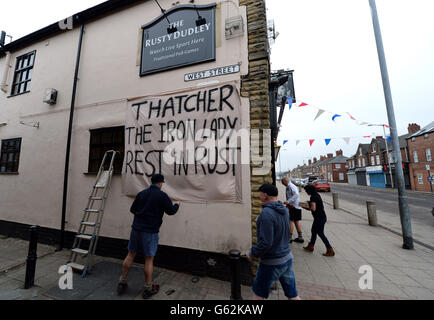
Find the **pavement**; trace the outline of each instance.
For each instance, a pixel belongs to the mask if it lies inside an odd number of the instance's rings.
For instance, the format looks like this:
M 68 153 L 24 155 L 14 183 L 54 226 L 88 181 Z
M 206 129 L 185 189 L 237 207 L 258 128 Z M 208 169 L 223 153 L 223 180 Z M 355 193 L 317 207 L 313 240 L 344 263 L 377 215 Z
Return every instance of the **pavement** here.
M 336 252 L 336 257 L 322 257 L 325 247 L 318 238 L 313 254 L 302 249 L 306 244 L 291 243 L 291 247 L 294 254 L 294 271 L 300 297 L 305 300 L 366 300 L 425 299 L 434 300 L 434 251 L 415 243 L 415 250 L 403 250 L 401 237 L 380 227 L 372 227 L 362 218 L 342 210 L 333 210 L 332 206 L 326 203 L 325 208 L 328 218 L 325 233 Z M 10 238 L 0 239 L 0 300 L 60 300 L 65 299 L 110 300 L 114 299 L 141 300 L 142 265 L 136 264 L 129 278 L 129 290 L 126 296 L 119 297 L 114 293 L 120 273 L 122 261 L 110 258 L 96 257 L 95 271 L 84 279 L 74 274 L 74 289 L 63 291 L 59 289 L 59 267 L 65 263 L 70 253 L 66 250 L 55 252 L 53 247 L 38 244 L 38 257 L 34 287 L 24 291 L 25 264 L 28 242 Z M 230 300 L 230 283 L 205 277 L 200 277 L 155 267 L 155 281 L 162 287 L 153 300 Z M 373 289 L 360 289 L 359 281 L 363 274 L 359 273 L 360 266 L 368 266 L 372 268 L 373 280 Z M 309 239 L 312 220 L 311 213 L 304 210 L 302 224 L 304 239 Z M 271 293 L 269 300 L 286 300 L 282 289 L 279 283 Z M 251 287 L 242 286 L 242 295 L 244 299 L 252 299 Z M 353 210 L 362 216 L 365 209 L 363 206 L 353 206 Z M 306 201 L 308 196 L 302 191 L 302 201 Z M 283 200 L 283 187 L 280 185 L 280 194 Z M 326 194 L 320 194 L 326 199 Z
M 376 202 L 377 215 L 378 223 L 382 226 L 400 234 L 402 234 L 401 224 L 399 214 L 398 196 L 397 190 L 389 189 L 384 189 L 345 184 L 332 183 L 331 188 L 333 193 L 338 193 L 340 208 L 367 220 L 366 200 L 372 200 Z M 434 249 L 434 238 L 433 234 L 434 228 L 434 218 L 432 214 L 432 210 L 434 206 L 434 194 L 430 193 L 415 192 L 407 190 L 407 197 L 414 240 L 418 242 Z M 331 193 L 323 193 L 323 200 L 332 205 L 332 195 Z

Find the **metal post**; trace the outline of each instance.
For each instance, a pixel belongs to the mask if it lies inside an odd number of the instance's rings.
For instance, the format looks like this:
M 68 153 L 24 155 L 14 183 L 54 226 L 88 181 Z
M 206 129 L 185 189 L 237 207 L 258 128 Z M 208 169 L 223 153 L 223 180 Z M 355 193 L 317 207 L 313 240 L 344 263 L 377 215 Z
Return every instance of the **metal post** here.
M 414 249 L 410 216 L 406 192 L 405 187 L 405 183 L 398 137 L 397 128 L 389 80 L 387 67 L 381 33 L 376 6 L 375 0 L 369 0 L 371 11 L 376 41 L 380 67 L 382 76 L 383 86 L 389 123 L 391 127 L 390 131 L 391 135 L 393 150 L 396 161 L 395 172 L 398 186 L 400 218 L 401 222 L 403 238 L 403 249 Z
M 338 193 L 332 193 L 333 204 L 333 208 L 336 210 L 339 209 L 339 202 Z
M 34 280 L 36 268 L 37 252 L 38 230 L 38 226 L 31 226 L 29 230 L 30 230 L 30 239 L 29 246 L 28 255 L 26 263 L 26 269 L 24 289 L 28 289 L 34 285 Z
M 432 181 L 432 180 L 430 180 L 429 180 L 431 193 L 433 192 Z M 433 179 L 431 178 L 431 174 L 429 169 L 428 171 L 428 179 L 431 179 L 429 178 Z
M 230 299 L 233 300 L 242 300 L 241 291 L 240 267 L 240 260 L 241 252 L 237 250 L 231 250 L 229 253 L 229 257 L 231 261 L 231 295 Z
M 388 148 L 388 144 L 385 130 L 385 126 L 383 124 L 383 129 L 385 140 L 387 156 L 388 159 L 389 171 L 391 182 L 392 190 L 394 187 L 394 183 L 393 179 L 391 166 L 390 161 L 390 156 Z
M 369 201 L 366 201 L 368 217 L 368 221 L 370 226 L 377 226 L 377 222 L 376 207 L 376 203 L 373 201 L 367 200 Z

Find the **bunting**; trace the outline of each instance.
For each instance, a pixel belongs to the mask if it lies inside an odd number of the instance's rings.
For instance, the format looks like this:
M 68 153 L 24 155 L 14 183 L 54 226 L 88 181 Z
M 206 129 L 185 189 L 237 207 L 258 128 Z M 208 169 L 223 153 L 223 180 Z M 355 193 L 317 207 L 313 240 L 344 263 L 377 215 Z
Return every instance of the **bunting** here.
M 319 109 L 319 110 L 314 120 L 314 121 L 318 119 L 325 111 L 326 110 Z
M 356 121 L 356 120 L 351 114 L 347 112 L 348 116 L 349 114 L 350 119 Z
M 321 138 L 301 139 L 296 139 L 298 140 L 292 139 L 287 139 L 282 141 L 283 145 L 287 145 L 291 141 L 295 141 L 296 146 L 298 146 L 301 142 L 306 141 L 308 141 L 310 146 L 312 146 L 316 140 L 317 141 L 319 139 L 323 139 L 325 143 L 326 146 L 329 146 L 332 141 L 335 140 L 341 139 L 347 144 L 349 144 L 352 139 L 370 139 L 374 136 L 370 135 L 368 136 L 363 136 L 345 137 L 325 138 Z M 386 138 L 390 141 L 390 136 L 385 137 Z
M 287 99 L 289 106 L 289 110 L 291 110 L 293 102 L 292 98 L 290 97 L 287 98 Z
M 318 109 L 318 112 L 314 120 L 314 121 L 318 119 L 322 114 L 326 112 L 332 114 L 332 121 L 336 122 L 335 121 L 338 117 L 342 117 L 342 115 L 331 111 L 327 111 L 327 110 L 315 107 L 305 102 L 301 102 L 298 106 L 299 107 L 305 107 L 307 106 Z M 391 129 L 390 125 L 384 124 L 381 125 L 373 124 L 363 121 L 359 121 L 352 115 L 348 112 L 346 112 L 350 119 L 354 121 L 359 125 L 366 126 L 364 125 L 373 126 L 383 126 L 388 128 Z M 291 108 L 291 103 L 290 105 L 290 110 Z
M 332 117 L 332 121 L 335 121 L 336 118 L 341 117 L 341 115 L 337 114 L 336 114 Z

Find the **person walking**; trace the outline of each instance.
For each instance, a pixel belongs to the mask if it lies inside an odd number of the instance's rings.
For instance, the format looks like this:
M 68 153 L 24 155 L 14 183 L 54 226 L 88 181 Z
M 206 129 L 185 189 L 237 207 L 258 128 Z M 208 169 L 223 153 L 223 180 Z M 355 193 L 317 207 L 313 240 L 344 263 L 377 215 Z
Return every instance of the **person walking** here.
M 254 258 L 261 258 L 252 289 L 254 294 L 252 299 L 259 300 L 267 299 L 273 283 L 279 280 L 284 291 L 286 297 L 291 300 L 300 300 L 296 287 L 295 277 L 292 269 L 293 261 L 293 256 L 289 244 L 289 213 L 284 204 L 277 199 L 278 191 L 274 185 L 268 184 L 264 184 L 259 189 L 260 198 L 263 204 L 263 208 L 256 222 L 257 228 L 257 244 L 250 249 L 245 255 L 251 263 Z
M 302 214 L 302 210 L 299 205 L 300 199 L 298 188 L 292 183 L 288 177 L 284 177 L 282 180 L 282 184 L 286 187 L 286 200 L 284 203 L 289 210 L 290 220 L 290 228 L 289 233 L 290 237 L 290 244 L 294 241 L 298 243 L 303 243 L 304 241 L 302 234 L 302 229 L 300 223 Z M 293 240 L 292 237 L 294 228 L 294 224 L 298 234 L 297 238 Z
M 134 218 L 128 248 L 128 254 L 123 263 L 121 276 L 118 284 L 117 291 L 119 295 L 123 294 L 127 288 L 127 275 L 134 261 L 135 256 L 139 252 L 143 253 L 145 257 L 144 271 L 145 275 L 145 284 L 142 298 L 147 299 L 159 292 L 159 285 L 152 283 L 153 267 L 154 258 L 157 252 L 159 237 L 158 233 L 163 221 L 163 214 L 175 215 L 179 209 L 180 201 L 175 204 L 173 204 L 168 195 L 161 190 L 164 182 L 165 184 L 164 176 L 160 174 L 154 174 L 151 179 L 152 184 L 149 188 L 140 192 L 136 197 L 129 211 L 134 214 Z
M 327 219 L 322 199 L 318 193 L 313 185 L 307 185 L 304 189 L 310 197 L 309 206 L 309 211 L 311 211 L 314 219 L 311 230 L 311 239 L 308 246 L 304 247 L 305 251 L 313 252 L 316 239 L 317 235 L 319 236 L 325 245 L 327 250 L 323 255 L 326 256 L 334 256 L 335 252 L 324 233 L 324 230 Z

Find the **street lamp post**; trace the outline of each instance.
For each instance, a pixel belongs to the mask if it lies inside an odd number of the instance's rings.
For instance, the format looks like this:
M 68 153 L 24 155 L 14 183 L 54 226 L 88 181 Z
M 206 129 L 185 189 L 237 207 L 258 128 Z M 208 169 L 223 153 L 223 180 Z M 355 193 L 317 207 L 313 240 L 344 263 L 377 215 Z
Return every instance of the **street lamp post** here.
M 386 105 L 389 123 L 391 127 L 390 130 L 393 150 L 396 161 L 395 173 L 396 173 L 399 198 L 399 208 L 403 239 L 403 249 L 414 249 L 411 224 L 407 197 L 405 187 L 404 175 L 402 165 L 402 160 L 400 150 L 395 116 L 387 67 L 379 22 L 375 0 L 369 0 L 371 11 L 376 42 L 381 72 Z

